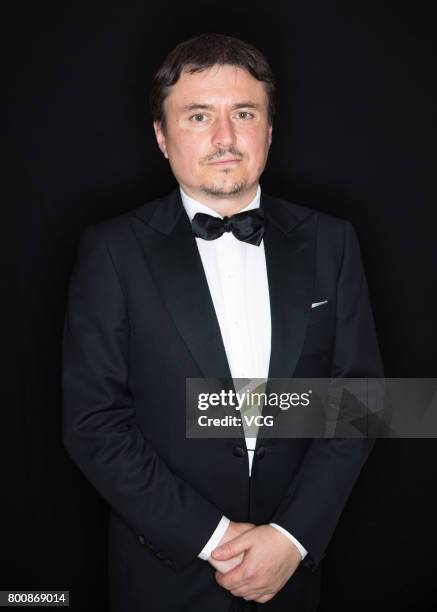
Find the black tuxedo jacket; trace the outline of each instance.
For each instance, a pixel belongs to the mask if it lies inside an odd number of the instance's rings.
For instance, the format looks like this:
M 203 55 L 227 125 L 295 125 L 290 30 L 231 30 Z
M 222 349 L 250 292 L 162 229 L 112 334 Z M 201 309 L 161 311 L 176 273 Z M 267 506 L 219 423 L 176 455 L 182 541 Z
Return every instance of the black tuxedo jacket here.
M 224 513 L 232 520 L 265 524 L 275 521 L 294 535 L 310 553 L 278 595 L 263 606 L 262 610 L 297 610 L 302 593 L 316 573 L 353 485 L 372 447 L 368 439 L 274 439 L 258 441 L 250 480 L 243 431 L 240 439 L 186 439 L 185 388 L 186 377 L 231 377 L 218 324 L 194 236 L 177 187 L 171 194 L 110 220 L 85 228 L 70 284 L 63 345 L 63 437 L 65 448 L 90 482 L 110 504 L 109 547 L 109 574 L 112 611 L 225 612 L 235 598 L 216 584 L 213 567 L 197 557 Z M 264 239 L 271 307 L 272 339 L 269 377 L 380 377 L 383 373 L 358 243 L 351 223 L 261 193 L 267 224 Z M 311 309 L 311 303 L 328 300 L 326 305 Z

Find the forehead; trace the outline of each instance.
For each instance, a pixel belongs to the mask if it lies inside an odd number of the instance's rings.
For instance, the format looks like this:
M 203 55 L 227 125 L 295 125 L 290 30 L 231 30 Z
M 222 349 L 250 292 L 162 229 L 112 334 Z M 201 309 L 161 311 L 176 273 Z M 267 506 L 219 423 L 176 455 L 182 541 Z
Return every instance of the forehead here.
M 243 68 L 229 65 L 215 65 L 210 68 L 200 72 L 190 73 L 185 71 L 181 73 L 179 80 L 170 88 L 170 92 L 167 98 L 169 105 L 178 107 L 195 102 L 232 102 L 236 102 L 241 99 L 250 100 L 260 104 L 267 103 L 267 97 L 264 85 Z

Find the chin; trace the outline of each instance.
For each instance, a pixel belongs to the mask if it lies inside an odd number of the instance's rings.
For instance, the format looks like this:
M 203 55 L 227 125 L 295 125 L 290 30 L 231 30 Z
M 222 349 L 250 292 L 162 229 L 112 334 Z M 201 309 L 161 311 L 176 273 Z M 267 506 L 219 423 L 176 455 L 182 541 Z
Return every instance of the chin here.
M 201 191 L 211 196 L 219 198 L 223 198 L 238 194 L 245 190 L 246 186 L 246 182 L 240 182 L 234 181 L 233 183 L 225 185 L 218 183 L 212 183 L 204 184 L 200 185 Z
M 200 184 L 200 189 L 205 193 L 212 195 L 222 196 L 223 197 L 240 193 L 246 189 L 248 182 L 245 177 L 241 177 L 228 175 L 225 179 L 216 177 L 205 180 Z

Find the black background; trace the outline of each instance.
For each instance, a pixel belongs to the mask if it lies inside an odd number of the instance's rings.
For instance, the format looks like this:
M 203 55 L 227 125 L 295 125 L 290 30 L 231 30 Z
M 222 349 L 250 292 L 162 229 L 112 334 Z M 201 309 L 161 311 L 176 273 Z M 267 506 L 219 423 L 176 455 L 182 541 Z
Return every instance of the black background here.
M 83 227 L 128 210 L 173 189 L 174 179 L 155 142 L 147 100 L 150 79 L 160 63 L 177 42 L 204 31 L 223 32 L 253 43 L 266 54 L 278 78 L 279 97 L 269 161 L 260 183 L 265 192 L 351 220 L 359 236 L 387 377 L 437 377 L 436 340 L 436 225 L 434 180 L 435 48 L 431 3 L 343 2 L 172 2 L 161 0 L 153 6 L 142 2 L 20 2 L 10 12 L 3 78 L 9 103 L 9 132 L 3 206 L 5 257 L 4 375 L 1 429 L 0 589 L 70 589 L 73 611 L 106 610 L 106 506 L 69 458 L 61 443 L 60 351 L 68 282 Z M 321 611 L 414 610 L 421 612 L 436 609 L 437 444 L 435 440 L 379 440 L 348 502 L 325 559 Z

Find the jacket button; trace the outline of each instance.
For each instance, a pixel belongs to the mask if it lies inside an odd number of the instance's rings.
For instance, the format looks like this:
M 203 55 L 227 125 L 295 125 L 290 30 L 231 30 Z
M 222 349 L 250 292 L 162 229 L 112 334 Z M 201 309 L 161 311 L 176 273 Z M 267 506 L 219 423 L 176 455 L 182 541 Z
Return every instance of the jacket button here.
M 233 455 L 237 457 L 242 457 L 246 455 L 246 452 L 242 447 L 236 446 L 234 447 L 233 448 Z
M 143 545 L 145 544 L 145 538 L 141 535 L 139 535 L 138 538 L 139 542 Z
M 262 460 L 265 455 L 265 447 L 261 446 L 257 449 L 256 454 L 257 458 L 260 460 Z

